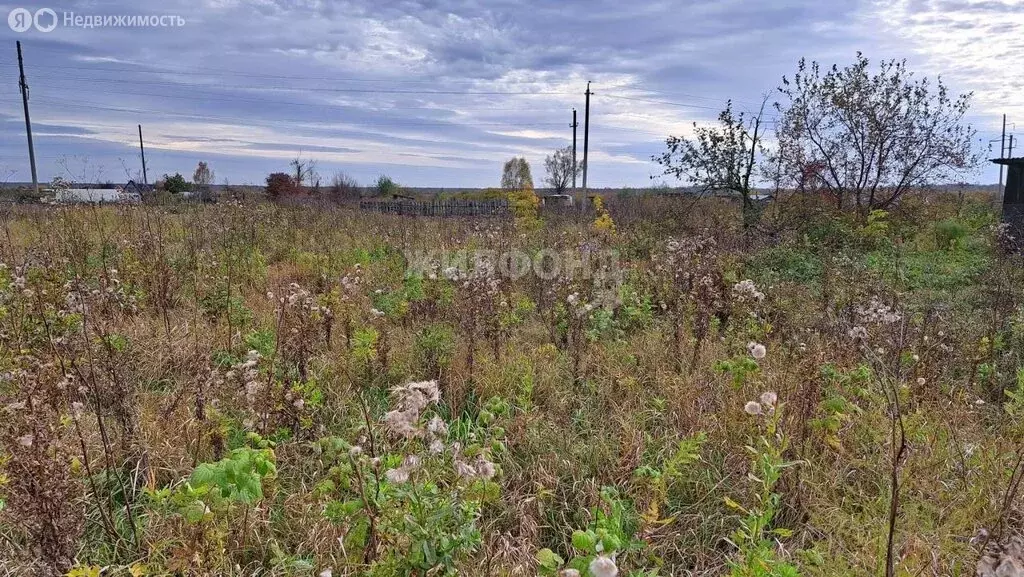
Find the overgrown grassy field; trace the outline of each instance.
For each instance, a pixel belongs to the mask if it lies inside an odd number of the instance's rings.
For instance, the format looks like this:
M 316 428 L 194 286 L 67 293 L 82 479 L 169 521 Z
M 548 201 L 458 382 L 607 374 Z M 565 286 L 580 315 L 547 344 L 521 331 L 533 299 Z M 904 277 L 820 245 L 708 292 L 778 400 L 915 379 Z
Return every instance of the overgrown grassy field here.
M 471 576 L 884 575 L 890 558 L 894 575 L 972 575 L 983 548 L 1010 539 L 1024 523 L 1017 493 L 1024 455 L 1024 267 L 1009 251 L 992 205 L 978 198 L 908 197 L 897 210 L 860 219 L 796 201 L 770 206 L 755 229 L 743 232 L 736 207 L 710 200 L 686 207 L 673 200 L 612 202 L 598 213 L 509 220 L 406 219 L 333 208 L 248 204 L 0 209 L 0 571 L 18 575 L 276 575 Z M 539 270 L 510 271 L 499 258 L 512 253 Z

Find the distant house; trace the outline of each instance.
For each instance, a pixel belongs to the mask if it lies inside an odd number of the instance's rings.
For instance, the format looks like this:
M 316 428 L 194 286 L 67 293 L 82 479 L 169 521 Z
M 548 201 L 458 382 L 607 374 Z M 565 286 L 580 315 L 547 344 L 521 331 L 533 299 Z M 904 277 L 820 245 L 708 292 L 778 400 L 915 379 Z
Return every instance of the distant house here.
M 154 187 L 152 185 L 144 184 L 140 184 L 133 180 L 129 180 L 128 183 L 121 188 L 121 192 L 126 195 L 140 199 L 146 194 L 148 194 L 154 191 Z
M 541 197 L 541 205 L 547 207 L 553 207 L 560 206 L 569 207 L 574 206 L 574 199 L 572 195 L 566 194 L 548 194 Z
M 138 184 L 134 181 L 129 181 L 125 186 L 114 188 L 58 188 L 52 191 L 54 195 L 54 200 L 59 203 L 128 203 L 141 202 L 144 193 L 153 191 L 151 186 Z

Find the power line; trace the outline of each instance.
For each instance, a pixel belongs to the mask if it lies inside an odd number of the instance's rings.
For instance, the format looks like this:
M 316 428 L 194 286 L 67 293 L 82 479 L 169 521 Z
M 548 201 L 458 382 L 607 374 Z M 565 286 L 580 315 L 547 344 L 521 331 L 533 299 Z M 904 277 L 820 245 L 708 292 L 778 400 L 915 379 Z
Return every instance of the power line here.
M 42 68 L 60 70 L 72 70 L 76 72 L 88 72 L 95 71 L 102 72 L 155 74 L 181 76 L 231 76 L 260 79 L 289 80 L 317 80 L 343 82 L 389 83 L 406 84 L 438 84 L 437 79 L 429 80 L 422 80 L 387 78 L 376 79 L 329 76 L 298 76 L 248 73 L 214 69 L 210 72 L 199 72 L 194 70 L 155 69 L 149 70 L 130 68 L 93 67 L 84 62 L 84 66 L 38 65 Z M 444 84 L 461 83 L 472 83 L 483 82 L 487 80 L 467 79 L 463 80 L 451 79 L 445 79 Z M 0 63 L 0 66 L 10 66 L 12 63 Z
M 284 122 L 295 123 L 308 123 L 317 121 L 312 118 L 276 118 L 256 121 L 246 118 L 207 115 L 179 112 L 172 112 L 149 109 L 91 105 L 49 97 L 35 98 L 35 102 L 58 105 L 62 108 L 72 108 L 118 112 L 140 115 L 152 115 L 173 116 L 193 119 L 243 123 L 247 125 L 270 125 Z M 477 126 L 517 128 L 547 128 L 562 127 L 562 123 L 554 122 L 520 123 L 512 121 L 506 122 L 475 122 L 468 118 L 466 123 L 455 121 L 409 121 L 403 120 L 389 120 L 385 126 L 443 126 L 472 128 Z M 663 136 L 663 133 L 632 127 L 619 127 L 606 125 L 602 128 L 619 131 L 644 133 Z M 359 127 L 359 122 L 341 122 Z
M 695 108 L 713 110 L 721 110 L 721 107 L 708 106 L 695 104 L 675 102 L 651 99 L 639 97 L 622 96 L 618 95 L 604 93 L 600 93 L 601 96 L 615 99 L 640 102 L 661 104 L 671 106 Z
M 248 86 L 218 82 L 214 85 L 202 84 L 191 84 L 169 81 L 137 80 L 114 78 L 92 78 L 71 76 L 43 77 L 43 78 L 61 81 L 70 81 L 140 85 L 165 86 L 171 86 L 181 88 L 204 87 L 208 86 L 230 88 L 244 90 L 303 92 L 369 93 L 392 94 L 407 94 L 418 95 L 425 94 L 454 95 L 507 95 L 522 96 L 545 95 L 571 95 L 571 92 L 560 91 L 527 90 L 509 91 L 487 90 L 433 90 L 411 89 L 359 88 L 294 87 L 260 86 Z
M 48 97 L 36 98 L 37 102 L 55 104 L 63 107 L 120 112 L 143 115 L 150 114 L 209 120 L 233 122 L 243 122 L 247 124 L 258 124 L 262 121 L 257 121 L 247 118 L 164 111 L 149 109 L 91 105 Z M 562 123 L 553 122 L 547 123 L 523 123 L 505 122 L 481 123 L 466 119 L 470 124 L 465 124 L 466 127 L 479 126 L 549 127 L 561 127 Z M 422 121 L 390 120 L 387 125 L 462 126 L 463 124 L 454 120 Z M 305 123 L 317 121 L 312 118 L 274 118 L 262 122 L 269 123 L 291 122 L 296 123 Z
M 168 86 L 189 89 L 196 86 L 205 87 L 221 87 L 242 90 L 298 92 L 362 93 L 379 94 L 442 95 L 501 95 L 524 96 L 569 95 L 573 93 L 561 91 L 496 91 L 466 90 L 462 91 L 450 90 L 389 89 L 377 88 L 334 88 L 300 87 L 248 86 L 227 84 L 220 81 L 217 85 L 199 85 L 174 82 L 128 80 L 123 79 L 68 77 L 50 78 L 62 81 L 72 81 L 102 83 L 111 83 L 137 85 Z

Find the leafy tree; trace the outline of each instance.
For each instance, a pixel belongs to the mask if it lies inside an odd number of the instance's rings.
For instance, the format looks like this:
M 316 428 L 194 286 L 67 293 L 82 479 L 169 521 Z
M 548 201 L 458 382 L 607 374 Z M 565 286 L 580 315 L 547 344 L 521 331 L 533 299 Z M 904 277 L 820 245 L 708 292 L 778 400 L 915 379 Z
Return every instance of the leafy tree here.
M 199 194 L 201 200 L 209 202 L 214 200 L 211 190 L 211 186 L 214 180 L 214 172 L 210 170 L 206 162 L 200 161 L 193 175 L 193 182 L 196 190 Z
M 663 173 L 684 181 L 695 187 L 702 193 L 717 191 L 732 191 L 742 198 L 745 229 L 753 223 L 756 213 L 752 197 L 752 177 L 763 152 L 763 103 L 757 114 L 748 119 L 743 112 L 735 114 L 730 100 L 723 111 L 719 114 L 717 126 L 699 126 L 694 122 L 694 138 L 671 136 L 666 140 L 667 152 L 652 158 L 665 169 Z
M 571 146 L 557 150 L 545 159 L 545 166 L 547 173 L 546 183 L 558 194 L 562 194 L 569 188 L 570 184 L 579 171 L 579 166 L 573 162 Z
M 514 157 L 504 164 L 501 182 L 501 187 L 507 191 L 519 191 L 532 190 L 534 186 L 530 166 L 526 159 L 521 157 Z
M 392 178 L 386 175 L 380 175 L 377 180 L 375 187 L 378 196 L 384 197 L 399 193 L 400 189 L 399 185 L 394 182 Z
M 214 182 L 214 172 L 210 170 L 206 162 L 200 161 L 193 175 L 193 182 L 197 188 L 201 189 L 209 187 Z
M 191 185 L 179 172 L 174 175 L 172 176 L 165 174 L 163 178 L 163 189 L 167 192 L 175 194 L 191 191 Z
M 909 190 L 932 183 L 949 181 L 955 172 L 976 167 L 980 158 L 971 148 L 975 130 L 964 122 L 971 94 L 953 97 L 941 80 L 932 83 L 926 78 L 916 79 L 903 61 L 883 61 L 874 73 L 870 72 L 868 59 L 859 52 L 854 63 L 841 69 L 834 65 L 824 73 L 817 62 L 808 63 L 802 59 L 792 80 L 784 77 L 779 91 L 785 101 L 775 104 L 781 116 L 778 127 L 779 155 L 770 164 L 801 188 L 809 167 L 818 167 L 813 176 L 822 190 L 832 196 L 840 209 L 853 202 L 862 218 L 876 209 L 886 209 Z
M 278 172 L 268 175 L 266 182 L 266 192 L 267 196 L 273 199 L 278 199 L 296 195 L 301 191 L 290 174 Z

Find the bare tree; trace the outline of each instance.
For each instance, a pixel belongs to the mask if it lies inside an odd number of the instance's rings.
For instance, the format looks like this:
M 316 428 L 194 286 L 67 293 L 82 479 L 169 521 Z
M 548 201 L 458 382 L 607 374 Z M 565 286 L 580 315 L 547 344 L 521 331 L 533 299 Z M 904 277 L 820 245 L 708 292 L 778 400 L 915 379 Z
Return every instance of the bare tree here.
M 530 166 L 524 157 L 514 157 L 506 162 L 503 168 L 501 183 L 502 188 L 508 191 L 513 191 L 532 190 L 534 186 Z
M 353 178 L 344 172 L 339 171 L 334 173 L 331 180 L 330 195 L 332 201 L 337 202 L 342 202 L 348 200 L 359 199 L 359 185 Z
M 756 114 L 749 118 L 742 112 L 734 114 L 731 100 L 719 115 L 717 126 L 699 126 L 694 122 L 694 138 L 671 136 L 666 140 L 667 152 L 652 159 L 664 168 L 664 174 L 672 176 L 695 187 L 700 194 L 717 191 L 728 191 L 738 194 L 742 200 L 745 229 L 753 224 L 757 212 L 754 205 L 751 179 L 764 152 L 763 143 L 763 116 L 766 99 Z
M 315 160 L 302 158 L 301 150 L 294 159 L 290 163 L 294 173 L 295 186 L 301 189 L 307 184 L 312 187 L 318 189 L 320 185 L 320 177 L 317 171 L 317 163 Z
M 841 69 L 834 65 L 824 73 L 817 62 L 800 61 L 798 71 L 791 81 L 785 77 L 779 90 L 784 102 L 775 104 L 781 117 L 778 126 L 779 156 L 777 165 L 799 188 L 809 166 L 819 166 L 815 178 L 841 209 L 852 201 L 862 216 L 874 209 L 886 209 L 912 188 L 950 180 L 954 173 L 975 168 L 981 158 L 971 149 L 975 130 L 963 121 L 972 95 L 964 94 L 953 98 L 941 80 L 931 83 L 927 78 L 915 79 L 904 61 L 889 60 L 881 63 L 877 72 L 870 73 L 868 59 L 858 52 L 855 63 Z
M 573 164 L 572 151 L 571 146 L 556 150 L 552 155 L 547 156 L 545 160 L 545 167 L 547 172 L 546 183 L 558 194 L 563 194 L 569 187 L 573 179 L 579 172 L 579 166 Z
M 68 177 L 68 182 L 75 186 L 86 186 L 100 182 L 104 173 L 104 168 L 101 164 L 93 165 L 87 156 L 71 155 L 73 156 L 61 156 L 57 161 L 57 163 Z

